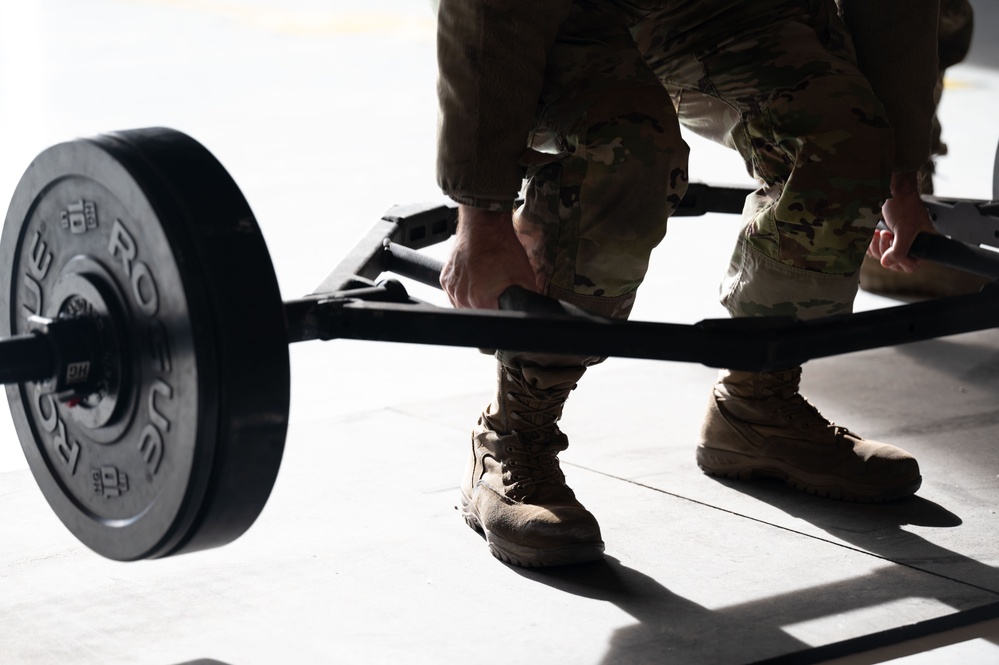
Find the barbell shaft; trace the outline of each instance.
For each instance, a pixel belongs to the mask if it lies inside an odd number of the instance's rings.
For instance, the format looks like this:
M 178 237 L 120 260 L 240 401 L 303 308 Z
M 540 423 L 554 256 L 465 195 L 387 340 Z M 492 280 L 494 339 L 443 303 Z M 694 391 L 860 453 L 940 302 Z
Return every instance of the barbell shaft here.
M 46 335 L 39 333 L 32 333 L 0 340 L 0 383 L 5 384 L 47 380 L 55 375 L 55 363 L 52 346 Z
M 55 392 L 70 390 L 80 397 L 95 389 L 100 380 L 102 359 L 99 344 L 95 343 L 100 324 L 96 316 L 60 317 L 53 320 L 37 317 L 30 318 L 36 328 L 32 332 L 0 340 L 0 384 L 9 384 L 29 382 L 49 382 L 46 389 Z

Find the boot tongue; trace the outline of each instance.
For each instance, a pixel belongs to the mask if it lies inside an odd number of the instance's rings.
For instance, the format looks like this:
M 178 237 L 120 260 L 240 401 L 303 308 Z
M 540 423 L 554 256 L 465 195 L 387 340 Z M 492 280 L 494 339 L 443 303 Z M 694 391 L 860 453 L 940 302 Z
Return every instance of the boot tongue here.
M 567 449 L 568 441 L 566 435 L 561 432 L 556 425 L 552 423 L 552 426 L 533 430 L 521 430 L 517 432 L 518 438 L 530 454 L 537 455 L 544 453 L 556 454 Z
M 585 371 L 583 367 L 566 367 L 562 368 L 544 367 L 523 367 L 521 371 L 524 383 L 542 392 L 551 391 L 553 399 L 559 399 L 564 400 Z

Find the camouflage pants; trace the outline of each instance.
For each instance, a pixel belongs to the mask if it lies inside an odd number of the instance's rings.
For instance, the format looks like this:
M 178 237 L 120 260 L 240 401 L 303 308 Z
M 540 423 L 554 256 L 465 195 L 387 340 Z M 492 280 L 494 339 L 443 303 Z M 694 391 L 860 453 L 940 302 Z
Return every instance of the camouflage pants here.
M 737 150 L 762 187 L 746 201 L 745 223 L 722 288 L 722 301 L 734 316 L 782 314 L 805 318 L 850 312 L 857 287 L 857 273 L 887 191 L 892 144 L 883 108 L 855 67 L 851 43 L 833 10 L 833 0 L 767 0 L 738 4 L 725 0 L 578 0 L 551 52 L 536 127 L 523 161 L 529 172 L 524 202 L 516 224 L 536 270 L 542 275 L 552 295 L 609 316 L 626 317 L 646 271 L 650 253 L 665 235 L 667 219 L 686 189 L 688 149 L 680 137 L 679 122 Z

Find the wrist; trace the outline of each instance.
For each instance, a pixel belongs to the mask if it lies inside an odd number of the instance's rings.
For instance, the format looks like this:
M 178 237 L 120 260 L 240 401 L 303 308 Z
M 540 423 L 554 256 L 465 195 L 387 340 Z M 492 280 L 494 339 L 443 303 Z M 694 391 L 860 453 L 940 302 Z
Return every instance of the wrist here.
M 891 178 L 891 196 L 894 198 L 907 195 L 918 194 L 919 190 L 917 172 L 913 171 L 893 171 Z
M 458 214 L 457 235 L 465 238 L 472 236 L 479 238 L 490 238 L 495 239 L 515 236 L 513 228 L 513 211 L 494 211 L 460 204 Z
M 470 224 L 483 225 L 499 225 L 509 223 L 512 219 L 512 210 L 496 210 L 472 206 L 460 203 L 458 211 L 459 226 L 462 222 Z

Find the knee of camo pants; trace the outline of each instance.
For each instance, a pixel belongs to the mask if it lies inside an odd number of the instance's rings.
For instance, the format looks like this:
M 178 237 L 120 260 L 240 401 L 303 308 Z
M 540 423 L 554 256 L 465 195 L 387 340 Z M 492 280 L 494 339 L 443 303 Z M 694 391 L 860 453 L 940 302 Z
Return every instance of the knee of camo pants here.
M 850 313 L 857 290 L 858 272 L 889 189 L 894 144 L 883 108 L 860 75 L 845 74 L 813 77 L 774 99 L 765 110 L 744 125 L 734 139 L 763 186 L 747 199 L 744 215 L 747 219 L 722 286 L 722 302 L 733 316 L 788 315 L 803 319 Z
M 686 191 L 688 146 L 682 139 L 670 97 L 659 84 L 620 90 L 591 106 L 567 133 L 547 139 L 561 150 L 556 154 L 540 155 L 543 162 L 530 169 L 524 204 L 515 216 L 516 229 L 534 267 L 543 280 L 547 294 L 598 315 L 625 319 L 631 311 L 637 290 L 647 271 L 651 252 L 664 238 L 668 219 Z M 586 357 L 575 360 L 590 365 L 601 359 Z M 567 364 L 565 357 L 557 364 Z
M 569 301 L 592 313 L 624 319 L 630 311 L 637 289 L 647 272 L 650 254 L 665 236 L 667 221 L 686 191 L 688 146 L 682 139 L 670 97 L 659 84 L 619 90 L 590 106 L 569 131 L 557 138 L 561 151 L 530 170 L 524 204 L 515 217 L 518 233 L 550 296 Z

